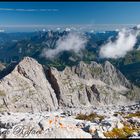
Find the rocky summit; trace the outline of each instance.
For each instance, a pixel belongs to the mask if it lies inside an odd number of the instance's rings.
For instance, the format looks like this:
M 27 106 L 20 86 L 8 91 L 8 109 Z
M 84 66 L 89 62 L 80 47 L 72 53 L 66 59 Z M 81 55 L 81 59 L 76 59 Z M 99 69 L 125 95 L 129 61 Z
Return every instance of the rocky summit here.
M 25 57 L 14 69 L 13 71 L 0 80 L 0 106 L 1 111 L 7 110 L 11 111 L 20 112 L 38 112 L 44 111 L 55 110 L 59 108 L 68 107 L 76 107 L 97 105 L 126 104 L 133 102 L 139 99 L 139 89 L 133 85 L 124 77 L 122 73 L 115 68 L 111 63 L 107 61 L 102 65 L 95 62 L 91 62 L 91 64 L 86 64 L 82 61 L 76 66 L 71 67 L 67 67 L 62 71 L 58 71 L 56 68 L 52 67 L 45 68 L 35 60 L 29 57 Z
M 3 77 L 0 81 L 0 112 L 2 113 L 0 116 L 0 124 L 1 132 L 8 129 L 10 133 L 3 136 L 4 137 L 15 137 L 11 132 L 17 124 L 26 124 L 28 127 L 30 123 L 41 133 L 43 130 L 43 134 L 38 137 L 62 137 L 74 137 L 79 138 L 81 137 L 86 138 L 99 137 L 97 138 L 111 136 L 111 134 L 104 131 L 101 133 L 95 126 L 99 127 L 98 120 L 100 117 L 96 115 L 97 118 L 95 122 L 93 122 L 92 126 L 82 126 L 86 124 L 81 123 L 83 122 L 75 123 L 78 121 L 74 118 L 79 114 L 88 115 L 83 118 L 92 118 L 87 116 L 94 112 L 93 111 L 97 110 L 100 115 L 104 115 L 109 113 L 109 109 L 111 108 L 110 113 L 118 107 L 125 110 L 127 108 L 123 106 L 132 105 L 134 111 L 128 113 L 137 113 L 139 107 L 133 107 L 134 105 L 139 103 L 140 99 L 139 88 L 129 82 L 121 72 L 117 69 L 108 61 L 103 64 L 99 64 L 95 62 L 91 62 L 89 65 L 81 61 L 78 65 L 71 67 L 66 67 L 63 71 L 59 71 L 53 67 L 46 67 L 41 65 L 34 59 L 29 57 L 25 57 L 22 61 L 20 61 L 10 73 Z M 50 133 L 45 134 L 44 127 L 49 126 L 52 122 L 52 118 L 51 114 L 54 114 L 54 112 L 61 113 L 64 122 L 59 122 L 58 126 L 62 129 L 55 128 L 50 130 L 50 126 L 46 131 Z M 114 120 L 108 121 L 102 116 L 104 123 L 110 122 L 112 126 L 110 131 L 115 127 Z M 44 112 L 48 116 L 37 122 L 39 115 L 42 116 Z M 5 121 L 4 117 L 6 112 L 13 115 L 9 115 Z M 90 127 L 94 127 L 94 135 L 91 135 L 92 128 Z M 64 123 L 70 126 L 64 129 Z M 17 119 L 10 121 L 14 115 Z M 61 119 L 57 114 L 52 117 L 58 117 L 57 119 Z M 120 123 L 118 127 L 122 127 L 125 125 Z M 4 121 L 8 122 L 9 124 L 2 122 Z M 24 116 L 22 120 L 20 116 Z M 99 121 L 103 126 L 103 122 Z M 49 122 L 49 125 L 44 123 Z M 73 126 L 73 129 L 68 128 Z M 69 125 L 68 120 L 71 121 Z M 33 121 L 36 116 L 35 122 Z M 104 106 L 107 109 L 103 109 Z M 49 111 L 51 113 L 48 115 Z M 20 136 L 24 137 L 25 135 Z M 77 118 L 81 118 L 81 116 Z

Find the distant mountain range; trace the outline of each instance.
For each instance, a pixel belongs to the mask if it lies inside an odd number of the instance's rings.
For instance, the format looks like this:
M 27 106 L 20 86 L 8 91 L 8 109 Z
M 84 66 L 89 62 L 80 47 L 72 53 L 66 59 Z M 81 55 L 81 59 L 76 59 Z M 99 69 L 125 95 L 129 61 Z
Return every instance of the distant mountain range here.
M 72 66 L 76 65 L 81 61 L 82 61 L 89 64 L 92 61 L 97 61 L 95 62 L 103 63 L 107 60 L 109 61 L 119 69 L 130 81 L 138 86 L 140 86 L 140 50 L 138 49 L 140 44 L 140 39 L 138 36 L 137 42 L 133 50 L 128 52 L 125 56 L 126 57 L 115 59 L 105 59 L 107 58 L 102 59 L 99 57 L 99 53 L 100 47 L 103 44 L 110 38 L 114 41 L 117 35 L 118 35 L 118 31 L 95 32 L 83 32 L 83 34 L 82 35 L 86 37 L 87 41 L 85 48 L 85 49 L 80 50 L 77 54 L 74 50 L 68 50 L 70 51 L 65 50 L 61 52 L 52 59 L 50 59 L 46 58 L 41 55 L 44 49 L 54 49 L 57 47 L 57 43 L 60 38 L 67 36 L 72 31 L 39 31 L 41 32 L 21 33 L 0 33 L 0 60 L 1 64 L 7 66 L 5 67 L 9 67 L 15 63 L 17 63 L 22 60 L 25 56 L 29 56 L 36 59 L 36 60 L 43 65 L 47 66 L 51 66 L 55 67 L 59 70 L 63 70 L 66 66 Z M 1 70 L 4 68 L 2 66 Z

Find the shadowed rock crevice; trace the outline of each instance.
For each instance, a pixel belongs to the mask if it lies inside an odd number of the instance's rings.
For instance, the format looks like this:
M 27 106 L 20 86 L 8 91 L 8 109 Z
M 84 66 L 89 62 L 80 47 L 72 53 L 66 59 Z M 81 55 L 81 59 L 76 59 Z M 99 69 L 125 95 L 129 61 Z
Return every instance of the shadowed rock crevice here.
M 91 94 L 90 92 L 89 92 L 87 88 L 86 89 L 87 97 L 89 102 L 91 103 L 91 97 L 92 99 Z
M 100 102 L 100 93 L 94 84 L 91 86 L 91 89 L 95 95 L 97 100 Z
M 53 74 L 52 75 L 51 68 L 46 68 L 44 67 L 46 77 L 48 80 L 56 95 L 57 101 L 58 99 L 58 105 L 60 102 L 60 98 L 61 100 L 60 94 L 60 90 L 59 86 L 57 82 L 57 80 Z

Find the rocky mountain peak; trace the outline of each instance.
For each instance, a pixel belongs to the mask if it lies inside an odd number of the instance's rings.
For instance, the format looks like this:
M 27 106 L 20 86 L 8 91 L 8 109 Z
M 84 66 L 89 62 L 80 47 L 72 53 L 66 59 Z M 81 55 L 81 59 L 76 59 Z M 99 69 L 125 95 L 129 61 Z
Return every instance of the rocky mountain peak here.
M 97 63 L 98 62 L 93 61 L 92 60 L 90 65 L 94 67 L 98 67 L 102 65 Z
M 41 82 L 39 81 L 42 76 L 42 78 L 45 77 L 45 74 L 44 74 L 42 65 L 40 64 L 34 59 L 30 57 L 24 57 L 24 59 L 15 67 L 14 71 L 16 71 L 20 74 L 29 79 L 31 79 L 35 82 L 39 82 L 37 83 Z
M 103 66 L 104 71 L 104 75 L 107 75 L 103 77 L 103 80 L 107 82 L 109 84 L 118 86 L 122 85 L 128 88 L 131 88 L 131 84 L 120 71 L 113 66 L 109 61 L 105 61 L 104 65 Z
M 65 72 L 66 70 L 67 69 L 67 73 L 68 72 L 72 71 L 72 73 L 77 74 L 80 78 L 87 79 L 87 80 L 94 79 L 99 80 L 111 86 L 111 85 L 114 86 L 121 87 L 119 86 L 124 86 L 128 88 L 131 88 L 131 84 L 130 83 L 119 70 L 114 67 L 109 61 L 105 61 L 105 63 L 103 64 L 98 64 L 98 63 L 93 61 L 89 64 L 87 64 L 82 61 L 76 66 L 71 67 L 73 68 L 67 68 L 66 67 Z
M 15 68 L 12 72 L 3 78 L 0 82 L 0 92 L 4 93 L 5 94 L 5 98 L 4 99 L 7 105 L 10 110 L 23 112 L 25 111 L 30 112 L 47 110 L 51 109 L 53 110 L 57 108 L 58 106 L 56 96 L 53 89 L 52 89 L 50 84 L 46 78 L 46 76 L 43 68 L 41 64 L 40 64 L 35 60 L 34 59 L 29 57 L 25 57 Z M 0 103 L 4 104 L 3 103 L 2 98 L 0 98 L 1 99 Z
M 34 59 L 29 57 L 25 57 L 14 69 L 14 70 L 4 77 L 4 78 L 0 80 L 0 105 L 3 109 L 8 110 L 23 112 L 32 112 L 39 111 L 55 110 L 61 107 L 75 107 L 110 104 L 123 104 L 128 103 L 135 100 L 134 99 L 139 92 L 140 91 L 135 89 L 123 75 L 123 74 L 114 67 L 110 62 L 106 62 L 102 65 L 95 62 L 90 63 L 92 64 L 87 64 L 83 62 L 80 62 L 79 65 L 71 67 L 67 67 L 62 71 L 58 71 L 56 68 L 52 67 L 46 69 Z
M 111 75 L 119 72 L 119 70 L 114 67 L 109 61 L 105 61 L 103 65 L 102 66 L 105 72 L 109 74 L 107 75 L 109 75 L 113 76 Z

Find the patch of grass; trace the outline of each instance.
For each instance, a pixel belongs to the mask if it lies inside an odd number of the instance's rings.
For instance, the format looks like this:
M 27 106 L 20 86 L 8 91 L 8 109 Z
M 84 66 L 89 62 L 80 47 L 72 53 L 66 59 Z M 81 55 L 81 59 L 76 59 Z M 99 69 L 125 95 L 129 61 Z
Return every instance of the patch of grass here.
M 135 132 L 139 132 L 139 129 L 136 128 L 132 126 L 126 125 L 124 127 L 120 129 L 118 128 L 113 128 L 113 130 L 111 131 L 105 132 L 103 133 L 105 137 L 110 138 L 127 138 L 133 134 Z
M 97 68 L 91 68 L 89 69 L 92 74 L 97 74 L 98 75 L 102 73 L 102 69 L 99 67 L 95 67 Z
M 29 94 L 27 95 L 31 96 L 35 94 L 35 91 L 30 88 L 29 89 Z
M 4 105 L 2 104 L 0 104 L 0 112 L 5 112 L 6 110 Z
M 82 84 L 78 85 L 79 90 L 80 89 L 83 89 L 85 87 L 83 86 L 85 85 Z
M 65 78 L 67 79 L 63 79 L 62 81 L 64 85 L 68 85 L 71 81 L 71 79 L 69 78 Z
M 99 119 L 101 122 L 105 117 L 106 116 L 99 115 L 95 113 L 91 113 L 90 115 L 80 114 L 76 116 L 76 119 L 83 120 L 92 121 L 96 118 L 100 118 Z
M 0 96 L 6 96 L 6 93 L 4 91 L 0 90 Z
M 140 118 L 140 111 L 136 111 L 138 112 L 127 114 L 129 115 L 125 116 L 125 118 L 129 118 L 136 117 Z

